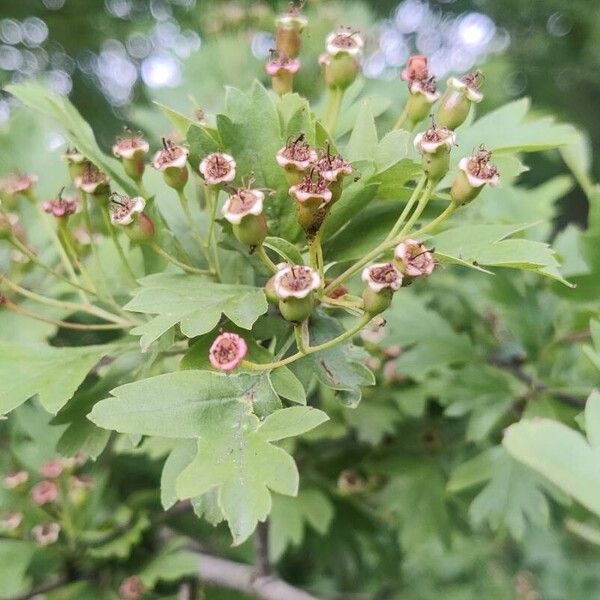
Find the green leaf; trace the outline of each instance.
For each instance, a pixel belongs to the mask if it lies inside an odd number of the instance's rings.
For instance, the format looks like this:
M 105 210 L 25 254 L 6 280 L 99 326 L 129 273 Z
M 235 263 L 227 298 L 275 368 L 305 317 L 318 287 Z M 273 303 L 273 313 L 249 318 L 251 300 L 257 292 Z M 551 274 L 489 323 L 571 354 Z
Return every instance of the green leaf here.
M 600 371 L 600 321 L 596 320 L 590 320 L 590 330 L 593 344 L 591 345 L 586 344 L 582 348 L 583 352 L 596 368 Z
M 265 209 L 269 223 L 269 233 L 288 239 L 294 239 L 298 232 L 298 227 L 295 220 L 293 203 L 289 201 L 288 190 L 283 170 L 278 166 L 274 158 L 277 152 L 285 144 L 276 105 L 273 98 L 259 82 L 255 82 L 247 94 L 233 88 L 228 88 L 227 103 L 227 115 L 218 115 L 217 119 L 218 129 L 224 146 L 235 158 L 239 177 L 254 173 L 257 186 L 278 190 L 266 203 Z
M 366 184 L 362 178 L 360 181 L 350 185 L 345 188 L 340 198 L 334 205 L 330 214 L 323 225 L 324 239 L 330 239 L 334 236 L 356 216 L 363 211 L 376 196 L 379 185 L 378 183 L 372 183 Z
M 322 384 L 337 391 L 336 395 L 342 403 L 348 406 L 356 406 L 359 402 L 362 394 L 361 386 L 367 386 L 374 385 L 375 381 L 373 374 L 363 363 L 366 353 L 361 349 L 349 342 L 344 342 L 324 351 L 318 352 L 300 360 L 295 365 L 296 369 L 308 371 L 309 377 L 315 375 Z M 344 331 L 341 325 L 334 319 L 324 315 L 314 314 L 310 322 L 310 339 L 312 345 L 318 345 L 338 336 Z
M 526 387 L 506 372 L 483 363 L 473 362 L 457 372 L 441 391 L 440 401 L 447 405 L 445 415 L 450 418 L 463 416 L 469 413 L 469 419 L 466 432 L 466 440 L 478 442 L 486 438 L 492 430 L 512 408 L 515 398 L 527 392 Z
M 594 390 L 588 398 L 585 411 L 585 421 L 587 440 L 581 434 L 561 423 L 545 418 L 523 420 L 509 427 L 505 433 L 503 445 L 512 457 L 540 473 L 568 495 L 599 516 L 600 513 L 600 393 Z
M 569 144 L 576 140 L 577 132 L 571 125 L 557 124 L 552 117 L 529 117 L 530 105 L 529 99 L 523 98 L 506 104 L 476 120 L 473 124 L 460 130 L 458 134 L 458 142 L 464 151 L 460 153 L 461 156 L 483 143 L 490 149 L 497 152 L 530 152 L 543 150 Z
M 529 469 L 524 467 L 508 455 L 500 445 L 489 449 L 455 469 L 448 484 L 448 490 L 456 492 L 487 482 L 484 488 L 475 498 L 469 507 L 469 514 L 474 527 L 479 527 L 485 522 L 495 531 L 505 527 L 515 539 L 521 539 L 525 533 L 527 522 L 541 527 L 547 525 L 550 513 L 548 503 L 542 491 L 543 483 L 537 475 Z
M 0 598 L 4 600 L 11 600 L 25 591 L 30 587 L 26 573 L 37 547 L 32 543 L 20 540 L 0 539 L 0 563 L 2 566 L 2 584 L 0 588 Z
M 282 96 L 277 104 L 277 108 L 280 114 L 282 121 L 282 129 L 285 133 L 284 138 L 289 139 L 304 133 L 307 143 L 315 145 L 315 120 L 309 104 L 308 100 L 295 93 L 289 93 Z
M 399 539 L 403 548 L 413 553 L 427 547 L 433 542 L 443 543 L 447 541 L 450 522 L 444 496 L 445 479 L 438 465 L 428 461 L 420 463 L 412 462 L 402 466 L 400 474 L 394 472 L 385 488 L 377 495 L 377 499 L 386 510 L 399 517 L 400 525 L 398 532 Z
M 221 150 L 220 143 L 215 137 L 218 137 L 218 132 L 215 131 L 213 136 L 210 131 L 197 124 L 190 125 L 187 131 L 187 139 L 190 151 L 190 156 L 189 160 L 194 169 L 198 169 L 200 161 L 207 155 Z
M 364 105 L 364 101 L 360 100 L 353 102 L 348 102 L 346 97 L 345 97 L 340 112 L 340 117 L 335 128 L 335 138 L 338 139 L 344 135 L 352 131 L 355 126 L 358 116 Z M 381 115 L 390 107 L 391 103 L 389 99 L 382 96 L 370 96 L 369 99 L 370 110 L 373 117 L 377 117 Z M 349 96 L 348 90 L 345 96 Z
M 105 543 L 87 549 L 91 557 L 104 559 L 109 558 L 114 558 L 125 559 L 131 554 L 132 548 L 136 546 L 141 542 L 143 534 L 151 525 L 150 520 L 146 514 L 140 513 L 124 532 L 111 539 Z
M 313 429 L 328 419 L 327 415 L 321 411 L 309 406 L 297 406 L 276 411 L 269 415 L 265 420 L 261 426 L 261 435 L 268 441 L 278 441 L 285 438 L 297 436 L 305 432 Z
M 274 562 L 279 561 L 288 546 L 298 546 L 302 543 L 306 526 L 309 525 L 319 533 L 324 536 L 329 529 L 334 512 L 333 506 L 327 497 L 321 492 L 313 487 L 299 490 L 297 497 L 283 496 L 275 493 L 272 497 L 272 509 L 269 519 L 269 558 Z
M 402 130 L 394 130 L 387 133 L 378 144 L 373 157 L 375 161 L 377 174 L 392 168 L 408 158 L 409 154 L 412 150 L 412 141 L 413 137 L 409 132 Z
M 198 564 L 200 559 L 196 553 L 178 548 L 176 544 L 171 547 L 168 547 L 157 554 L 152 559 L 139 573 L 139 577 L 147 589 L 153 589 L 159 581 L 176 581 L 185 577 L 190 577 L 194 575 L 198 572 Z
M 190 439 L 180 441 L 170 453 L 164 463 L 161 478 L 160 491 L 161 489 L 161 504 L 166 511 L 173 506 L 177 501 L 177 496 L 175 488 L 176 480 L 179 475 L 191 462 L 194 458 L 196 453 L 196 446 L 195 441 Z
M 436 256 L 443 262 L 472 266 L 487 266 L 530 270 L 557 280 L 568 286 L 572 285 L 564 280 L 558 270 L 558 262 L 553 251 L 548 244 L 522 239 L 505 239 L 511 235 L 525 229 L 531 225 L 472 225 L 450 229 L 433 237 L 431 242 L 435 249 Z
M 29 82 L 28 83 L 8 85 L 5 89 L 20 100 L 25 105 L 53 118 L 62 125 L 71 143 L 93 163 L 108 174 L 125 192 L 132 196 L 136 195 L 137 191 L 135 185 L 123 175 L 122 169 L 118 161 L 111 157 L 107 157 L 99 148 L 91 128 L 68 99 L 52 92 L 37 83 Z
M 471 361 L 475 356 L 475 350 L 466 334 L 458 334 L 451 327 L 437 312 L 427 309 L 423 300 L 407 291 L 395 295 L 391 310 L 386 313 L 387 327 L 386 345 L 412 346 L 402 353 L 395 363 L 397 372 L 406 374 L 415 379 L 422 379 L 430 372 L 451 365 Z
M 219 428 L 220 424 L 239 421 L 252 406 L 248 391 L 254 387 L 254 379 L 247 376 L 228 376 L 216 372 L 187 370 L 164 374 L 118 387 L 111 392 L 114 397 L 97 403 L 89 416 L 90 420 L 101 427 L 125 433 L 180 438 L 194 438 L 211 428 Z
M 133 329 L 131 333 L 142 336 L 140 342 L 144 352 L 151 343 L 176 324 L 180 324 L 181 332 L 188 337 L 194 337 L 207 333 L 216 327 L 223 314 L 239 327 L 250 329 L 258 317 L 267 311 L 268 305 L 262 289 L 244 285 L 224 284 L 217 284 L 201 276 L 195 276 L 163 273 L 149 276 L 140 280 L 141 288 L 124 308 L 130 311 L 156 315 L 151 321 Z
M 378 144 L 378 135 L 373 115 L 368 101 L 364 101 L 361 105 L 352 133 L 344 154 L 346 160 L 352 162 L 360 160 L 368 160 L 373 158 Z
M 383 439 L 386 435 L 392 435 L 395 431 L 396 424 L 401 420 L 402 416 L 396 407 L 390 404 L 371 401 L 368 402 L 364 401 L 355 408 L 348 410 L 344 412 L 344 417 L 347 423 L 355 429 L 359 440 L 375 446 L 381 443 Z
M 307 400 L 306 393 L 302 384 L 289 368 L 284 366 L 270 371 L 269 376 L 273 388 L 278 395 L 297 404 L 306 405 Z
M 104 449 L 110 437 L 110 432 L 98 427 L 87 418 L 94 405 L 108 394 L 116 386 L 130 379 L 132 370 L 140 365 L 139 353 L 122 355 L 116 358 L 107 368 L 103 369 L 101 377 L 94 382 L 80 387 L 71 399 L 58 413 L 52 420 L 52 425 L 68 425 L 66 429 L 58 441 L 56 448 L 58 452 L 65 456 L 73 456 L 79 451 L 95 460 Z
M 198 455 L 177 478 L 176 488 L 179 498 L 189 498 L 202 495 L 214 488 L 218 487 L 218 503 L 229 525 L 235 545 L 240 544 L 250 536 L 259 521 L 264 521 L 271 510 L 271 498 L 269 490 L 286 495 L 296 496 L 298 487 L 298 473 L 293 458 L 283 450 L 271 444 L 272 441 L 300 434 L 313 428 L 328 419 L 321 411 L 307 407 L 292 407 L 274 412 L 261 423 L 255 415 L 247 413 L 237 420 L 231 420 L 226 426 L 206 428 L 198 441 Z
M 282 261 L 292 264 L 304 264 L 301 254 L 296 246 L 283 238 L 273 237 L 270 236 L 265 238 L 263 245 L 276 253 L 284 260 Z
M 42 404 L 49 412 L 56 413 L 73 395 L 91 369 L 104 356 L 111 353 L 113 347 L 109 345 L 101 346 L 63 347 L 63 348 L 47 346 L 42 344 L 21 344 L 0 341 L 0 414 L 4 414 L 12 410 L 33 396 L 38 394 Z
M 177 111 L 157 101 L 153 101 L 153 104 L 157 106 L 164 114 L 170 122 L 174 125 L 178 132 L 182 137 L 186 136 L 191 126 L 198 124 L 192 118 Z

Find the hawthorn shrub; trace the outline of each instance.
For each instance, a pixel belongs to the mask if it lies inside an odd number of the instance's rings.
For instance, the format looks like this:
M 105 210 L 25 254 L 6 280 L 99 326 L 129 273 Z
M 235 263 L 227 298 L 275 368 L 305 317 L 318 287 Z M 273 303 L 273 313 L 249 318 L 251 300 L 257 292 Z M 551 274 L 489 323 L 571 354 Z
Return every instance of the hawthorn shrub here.
M 175 130 L 161 141 L 127 130 L 107 156 L 70 102 L 31 82 L 7 88 L 23 105 L 3 139 L 5 151 L 37 158 L 40 176 L 18 172 L 2 179 L 1 236 L 0 391 L 3 487 L 0 493 L 0 598 L 242 598 L 435 598 L 591 598 L 599 592 L 600 501 L 600 395 L 594 391 L 600 368 L 599 280 L 600 196 L 588 174 L 590 157 L 583 137 L 573 128 L 532 112 L 525 98 L 475 117 L 487 84 L 479 72 L 450 78 L 440 91 L 424 56 L 412 56 L 401 75 L 408 87 L 394 127 L 384 133 L 375 121 L 387 108 L 360 78 L 361 33 L 343 27 L 327 37 L 322 58 L 324 101 L 313 103 L 293 91 L 307 19 L 294 6 L 277 20 L 276 48 L 266 67 L 273 91 L 256 82 L 249 90 L 227 88 L 221 113 L 187 115 L 161 106 Z M 590 200 L 589 228 L 553 231 L 554 203 L 577 182 Z M 533 188 L 519 185 L 528 153 L 558 149 L 573 176 L 561 174 Z M 37 137 L 52 121 L 68 140 L 62 169 Z M 37 194 L 53 185 L 54 196 Z

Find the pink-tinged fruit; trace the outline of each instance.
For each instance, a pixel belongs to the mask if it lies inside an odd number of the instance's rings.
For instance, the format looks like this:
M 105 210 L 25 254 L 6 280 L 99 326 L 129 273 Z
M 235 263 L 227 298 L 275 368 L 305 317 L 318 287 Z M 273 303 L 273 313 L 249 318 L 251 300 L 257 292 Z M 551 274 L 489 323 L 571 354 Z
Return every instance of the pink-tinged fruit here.
M 234 333 L 225 332 L 219 335 L 212 344 L 209 351 L 209 359 L 212 366 L 216 369 L 223 371 L 229 371 L 238 367 L 246 355 L 248 348 L 244 339 L 240 336 Z

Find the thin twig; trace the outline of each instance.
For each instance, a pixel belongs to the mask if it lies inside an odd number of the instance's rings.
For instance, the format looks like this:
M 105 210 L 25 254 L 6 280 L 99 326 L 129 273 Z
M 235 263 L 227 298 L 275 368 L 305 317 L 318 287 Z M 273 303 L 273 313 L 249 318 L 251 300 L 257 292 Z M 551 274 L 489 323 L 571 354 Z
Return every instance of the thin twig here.
M 256 570 L 251 566 L 238 563 L 204 553 L 198 553 L 198 575 L 202 581 L 221 587 L 246 593 L 263 600 L 318 600 L 317 597 L 299 588 L 293 586 L 275 576 L 256 576 Z
M 492 357 L 487 361 L 493 366 L 508 371 L 517 379 L 529 387 L 531 391 L 535 394 L 545 393 L 550 395 L 561 402 L 576 408 L 581 408 L 585 406 L 587 398 L 565 393 L 558 390 L 554 390 L 545 384 L 536 382 L 531 376 L 524 371 L 521 365 L 513 360 L 497 358 Z
M 259 522 L 255 531 L 254 537 L 255 557 L 256 574 L 263 577 L 271 575 L 273 571 L 269 560 L 268 541 L 268 521 L 263 522 Z

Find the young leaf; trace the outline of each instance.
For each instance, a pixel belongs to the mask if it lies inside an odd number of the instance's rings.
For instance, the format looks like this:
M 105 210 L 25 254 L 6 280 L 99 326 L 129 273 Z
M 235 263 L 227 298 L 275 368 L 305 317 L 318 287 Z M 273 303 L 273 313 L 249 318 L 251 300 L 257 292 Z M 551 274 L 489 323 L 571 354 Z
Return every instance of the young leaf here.
M 254 530 L 258 521 L 264 521 L 271 510 L 271 498 L 269 490 L 282 494 L 293 496 L 297 494 L 298 484 L 298 472 L 294 461 L 291 456 L 271 443 L 283 438 L 300 434 L 313 428 L 328 419 L 325 413 L 308 407 L 294 407 L 274 412 L 261 423 L 255 415 L 247 414 L 227 427 L 214 427 L 206 430 L 198 441 L 198 455 L 183 471 L 177 479 L 176 488 L 179 498 L 189 498 L 201 495 L 218 486 L 218 503 L 229 525 L 236 546 L 248 538 Z
M 267 311 L 268 306 L 262 290 L 252 286 L 214 283 L 200 276 L 195 276 L 163 273 L 149 276 L 140 281 L 141 287 L 125 308 L 130 311 L 156 315 L 152 320 L 132 330 L 133 334 L 142 336 L 140 342 L 143 350 L 169 329 L 179 323 L 182 333 L 190 338 L 210 332 L 219 323 L 222 313 L 237 325 L 245 329 L 250 329 L 258 317 Z
M 56 413 L 72 396 L 91 369 L 104 356 L 111 353 L 113 346 L 53 347 L 41 344 L 21 344 L 0 341 L 0 414 L 5 414 L 38 393 L 42 405 L 50 412 Z

